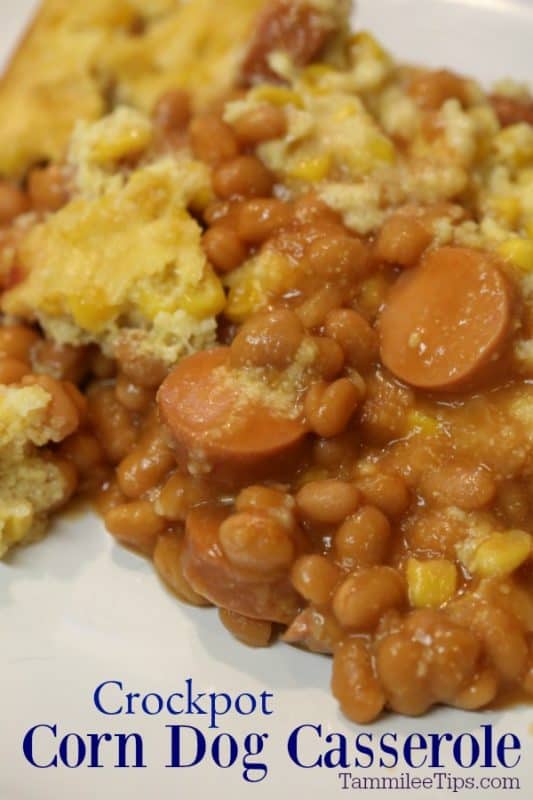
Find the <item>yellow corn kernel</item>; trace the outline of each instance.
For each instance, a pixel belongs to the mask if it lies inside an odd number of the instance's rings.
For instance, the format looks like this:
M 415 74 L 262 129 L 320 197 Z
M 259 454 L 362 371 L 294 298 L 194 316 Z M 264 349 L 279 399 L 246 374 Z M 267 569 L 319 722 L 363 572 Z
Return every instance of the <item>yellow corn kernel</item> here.
M 492 198 L 491 204 L 499 216 L 505 220 L 509 225 L 514 226 L 517 222 L 521 213 L 521 204 L 518 198 L 512 195 L 506 196 L 496 196 Z
M 511 574 L 530 557 L 532 550 L 532 536 L 526 532 L 519 530 L 512 530 L 502 533 L 496 531 L 480 543 L 471 558 L 468 567 L 471 572 L 482 577 L 501 577 Z
M 278 106 L 292 105 L 298 108 L 303 108 L 303 101 L 301 96 L 296 92 L 287 88 L 270 85 L 266 85 L 258 87 L 252 91 L 251 96 L 254 100 L 263 101 Z
M 215 316 L 221 312 L 224 308 L 226 303 L 226 298 L 222 285 L 214 273 L 208 274 L 204 278 L 202 285 L 194 288 L 189 293 L 185 293 L 180 302 L 181 308 L 194 317 L 199 319 L 203 319 Z
M 303 80 L 313 83 L 319 81 L 323 78 L 328 76 L 335 72 L 334 68 L 332 66 L 322 63 L 316 63 L 305 68 L 302 73 Z
M 94 333 L 102 329 L 108 322 L 112 320 L 117 310 L 114 306 L 110 304 L 105 292 L 101 288 L 93 287 L 91 289 L 87 288 L 82 295 L 73 295 L 68 299 L 71 314 L 78 325 L 82 328 Z
M 532 240 L 533 238 L 533 220 L 526 222 L 525 229 L 527 234 Z
M 437 419 L 418 410 L 413 410 L 408 413 L 407 418 L 407 424 L 408 432 L 422 434 L 426 436 L 431 436 L 437 434 L 440 430 L 440 426 Z
M 267 300 L 259 286 L 252 284 L 246 286 L 240 285 L 235 285 L 230 289 L 225 310 L 225 314 L 232 322 L 241 323 L 245 321 L 249 316 L 257 311 L 265 305 Z
M 454 563 L 445 559 L 436 559 L 424 561 L 412 558 L 407 561 L 406 576 L 409 601 L 413 608 L 438 608 L 452 598 L 457 590 L 457 570 Z
M 384 61 L 388 60 L 388 56 L 386 52 L 376 39 L 368 31 L 361 31 L 351 37 L 350 44 L 363 48 L 374 57 Z
M 499 246 L 498 251 L 502 257 L 521 269 L 525 271 L 533 271 L 533 240 L 514 238 L 505 241 Z
M 372 140 L 369 148 L 371 156 L 377 161 L 383 161 L 389 163 L 393 163 L 395 159 L 395 148 L 391 141 L 383 137 L 377 137 Z
M 300 488 L 306 484 L 311 482 L 325 480 L 329 478 L 330 474 L 327 469 L 320 467 L 311 467 L 300 475 L 297 481 L 296 488 Z
M 291 164 L 288 171 L 288 175 L 292 178 L 309 182 L 318 182 L 324 179 L 328 175 L 332 162 L 331 154 L 325 153 L 324 154 L 298 159 Z

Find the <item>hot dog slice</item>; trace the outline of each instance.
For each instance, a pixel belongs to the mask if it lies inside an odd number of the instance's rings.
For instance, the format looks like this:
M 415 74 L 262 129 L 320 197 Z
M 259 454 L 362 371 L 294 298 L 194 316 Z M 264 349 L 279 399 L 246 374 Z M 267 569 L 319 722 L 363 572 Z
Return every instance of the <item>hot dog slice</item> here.
M 458 247 L 444 247 L 428 253 L 419 267 L 401 277 L 391 291 L 379 322 L 382 361 L 397 377 L 414 386 L 432 390 L 456 390 L 475 379 L 486 365 L 500 355 L 510 328 L 512 301 L 510 287 L 497 262 L 489 253 Z
M 228 513 L 221 510 L 206 507 L 196 509 L 190 512 L 187 518 L 183 564 L 184 575 L 192 587 L 217 606 L 226 608 L 249 617 L 287 624 L 296 616 L 301 606 L 301 599 L 291 585 L 288 572 L 272 580 L 261 579 L 250 575 L 232 565 L 224 555 L 219 540 L 219 528 Z
M 247 397 L 237 380 L 233 381 L 229 361 L 229 348 L 219 348 L 195 354 L 183 360 L 170 374 L 161 386 L 158 396 L 159 407 L 163 418 L 169 426 L 179 446 L 193 456 L 200 452 L 207 463 L 232 466 L 255 465 L 290 450 L 304 438 L 306 430 L 302 422 L 296 419 L 279 416 L 256 397 Z

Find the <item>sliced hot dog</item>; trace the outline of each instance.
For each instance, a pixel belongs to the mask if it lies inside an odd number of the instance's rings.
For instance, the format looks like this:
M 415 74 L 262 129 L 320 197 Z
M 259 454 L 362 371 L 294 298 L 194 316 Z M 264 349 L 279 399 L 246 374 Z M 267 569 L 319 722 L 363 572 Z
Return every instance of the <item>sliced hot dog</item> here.
M 260 580 L 245 573 L 233 566 L 224 555 L 219 540 L 219 527 L 227 516 L 225 511 L 206 507 L 196 509 L 190 512 L 187 518 L 183 564 L 184 575 L 194 590 L 218 606 L 226 608 L 249 617 L 287 624 L 295 617 L 301 607 L 301 599 L 292 586 L 288 573 L 273 580 Z
M 247 397 L 237 381 L 232 381 L 229 365 L 229 348 L 225 347 L 197 353 L 181 361 L 163 383 L 158 394 L 159 407 L 163 418 L 169 426 L 180 448 L 193 457 L 200 453 L 202 459 L 211 465 L 235 466 L 254 465 L 286 453 L 299 444 L 305 436 L 306 428 L 300 420 L 279 416 L 255 397 Z
M 391 291 L 380 319 L 381 351 L 382 361 L 397 377 L 414 386 L 432 390 L 457 390 L 477 377 L 486 365 L 500 355 L 510 330 L 512 299 L 510 287 L 496 260 L 488 253 L 467 248 L 444 247 L 427 254 L 420 266 L 401 277 Z

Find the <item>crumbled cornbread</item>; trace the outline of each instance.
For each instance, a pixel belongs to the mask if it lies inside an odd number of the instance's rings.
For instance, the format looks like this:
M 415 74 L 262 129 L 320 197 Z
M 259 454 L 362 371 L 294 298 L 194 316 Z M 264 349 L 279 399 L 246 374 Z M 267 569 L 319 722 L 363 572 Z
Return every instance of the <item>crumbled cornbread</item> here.
M 64 479 L 62 473 L 54 463 L 41 456 L 38 448 L 54 439 L 54 431 L 47 426 L 47 410 L 51 397 L 41 386 L 13 387 L 0 386 L 0 558 L 13 545 L 22 541 L 36 538 L 44 530 L 47 512 L 60 502 L 64 493 Z

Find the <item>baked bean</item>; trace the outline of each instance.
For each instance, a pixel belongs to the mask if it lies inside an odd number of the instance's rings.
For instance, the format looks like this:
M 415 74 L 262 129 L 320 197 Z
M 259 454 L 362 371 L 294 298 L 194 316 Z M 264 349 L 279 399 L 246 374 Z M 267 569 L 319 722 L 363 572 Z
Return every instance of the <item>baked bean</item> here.
M 448 514 L 444 511 L 426 511 L 421 512 L 411 520 L 405 532 L 406 540 L 410 551 L 417 555 L 428 553 L 453 560 L 456 558 L 456 547 L 465 537 L 466 533 L 461 521 L 453 516 Z
M 256 145 L 262 142 L 283 137 L 287 129 L 287 122 L 286 115 L 283 109 L 276 106 L 264 104 L 256 106 L 240 116 L 232 124 L 233 129 L 240 143 L 244 145 Z
M 146 554 L 152 554 L 156 545 L 158 537 L 163 531 L 165 527 L 165 521 L 155 513 L 151 501 L 139 500 L 111 508 L 104 516 L 104 521 L 107 529 L 112 535 L 123 543 L 136 549 Z
M 375 249 L 375 257 L 379 260 L 404 267 L 410 267 L 417 263 L 423 252 L 433 239 L 431 233 L 423 223 L 414 217 L 403 213 L 397 213 L 390 217 L 383 226 L 377 238 Z
M 297 315 L 289 310 L 280 309 L 275 311 L 257 314 L 244 324 L 232 343 L 230 350 L 232 365 L 236 367 L 247 366 L 271 366 L 281 370 L 287 368 L 292 362 L 302 342 L 304 331 L 303 327 Z
M 455 465 L 443 465 L 421 476 L 420 489 L 428 501 L 441 506 L 456 506 L 465 510 L 473 510 L 480 509 L 488 505 L 494 497 L 496 489 L 495 483 L 490 473 L 482 467 Z
M 359 404 L 361 397 L 361 393 L 357 386 L 349 378 L 342 378 L 329 385 L 323 382 L 314 383 L 305 395 L 304 410 L 306 418 L 313 431 L 323 438 L 335 437 L 344 431 Z
M 323 605 L 328 601 L 340 576 L 340 572 L 336 566 L 324 556 L 316 555 L 304 555 L 294 563 L 291 572 L 291 580 L 294 587 L 307 601 L 316 605 Z
M 243 155 L 222 164 L 214 171 L 212 180 L 215 193 L 222 199 L 259 197 L 270 195 L 274 182 L 274 177 L 259 159 L 253 156 Z
M 29 210 L 29 203 L 26 194 L 18 187 L 13 183 L 6 180 L 0 180 L 0 225 L 8 225 L 18 216 Z
M 55 212 L 64 206 L 69 201 L 69 193 L 67 176 L 64 168 L 57 165 L 51 165 L 43 168 L 35 168 L 30 172 L 28 180 L 28 189 L 30 201 L 33 209 L 38 212 Z
M 364 435 L 365 440 L 372 445 L 383 445 L 394 439 L 399 439 L 405 435 L 407 414 L 411 411 L 415 402 L 414 394 L 410 388 L 401 385 L 382 371 L 379 371 L 366 380 L 366 396 L 361 411 L 360 429 Z M 412 457 L 411 448 L 406 456 Z
M 482 604 L 476 609 L 474 617 L 469 623 L 482 638 L 488 656 L 492 664 L 507 681 L 515 681 L 523 674 L 527 659 L 528 649 L 524 635 L 517 622 L 509 613 L 491 604 Z
M 116 362 L 112 359 L 106 356 L 100 350 L 95 350 L 95 352 L 91 354 L 89 361 L 90 366 L 89 369 L 92 374 L 98 379 L 103 380 L 109 379 L 115 376 L 116 370 Z
M 427 610 L 416 610 L 407 615 L 404 624 L 405 633 L 414 640 L 423 643 L 425 647 L 424 661 L 428 664 L 429 669 L 427 675 L 431 692 L 436 702 L 449 702 L 466 685 L 472 681 L 477 671 L 481 649 L 480 642 L 474 633 L 455 624 L 442 612 Z
M 233 229 L 223 224 L 219 224 L 212 227 L 204 233 L 202 240 L 203 248 L 207 258 L 216 270 L 221 273 L 229 272 L 239 266 L 246 258 L 247 250 Z
M 264 511 L 272 516 L 287 529 L 293 529 L 295 525 L 294 513 L 295 507 L 295 501 L 292 496 L 280 490 L 264 486 L 258 485 L 247 487 L 240 492 L 235 501 L 235 510 L 239 512 L 245 512 Z
M 386 560 L 391 536 L 391 528 L 387 517 L 376 507 L 365 505 L 354 514 L 346 519 L 337 531 L 334 538 L 334 548 L 336 556 L 343 567 L 350 569 L 357 567 L 368 567 L 381 564 Z
M 40 339 L 34 344 L 31 351 L 31 362 L 36 372 L 47 374 L 59 380 L 67 380 L 77 384 L 83 378 L 87 371 L 87 348 L 68 345 L 60 345 L 52 341 Z
M 274 198 L 260 198 L 245 201 L 239 210 L 237 222 L 237 233 L 242 240 L 251 244 L 261 244 L 271 237 L 276 231 L 289 225 L 292 218 L 292 209 L 288 203 Z
M 19 382 L 24 376 L 29 374 L 32 371 L 30 366 L 25 362 L 15 358 L 9 358 L 0 357 L 0 384 L 6 385 Z
M 383 513 L 392 518 L 398 517 L 406 511 L 410 502 L 410 497 L 405 481 L 398 476 L 378 472 L 359 477 L 356 482 L 366 502 L 380 509 Z
M 122 371 L 132 382 L 139 386 L 147 388 L 154 388 L 159 386 L 165 377 L 168 371 L 164 363 L 156 358 L 139 353 L 134 340 L 123 340 L 118 343 L 116 347 L 116 356 Z
M 433 699 L 428 685 L 427 670 L 424 659 L 424 648 L 422 643 L 411 640 L 401 632 L 391 634 L 377 643 L 376 652 L 376 663 L 379 680 L 386 694 L 388 704 L 397 712 L 410 715 L 418 715 L 424 713 L 431 705 Z
M 327 335 L 336 340 L 343 350 L 348 363 L 358 369 L 364 369 L 377 359 L 378 353 L 378 340 L 375 332 L 364 317 L 356 311 L 349 309 L 340 309 L 329 312 L 325 320 L 325 331 Z
M 341 642 L 336 649 L 334 655 L 331 687 L 334 695 L 338 701 L 344 714 L 351 720 L 361 725 L 367 724 L 379 716 L 385 705 L 385 696 L 373 669 L 370 654 L 364 642 L 357 638 L 348 638 Z
M 328 224 L 342 226 L 342 218 L 332 209 L 314 192 L 309 192 L 298 197 L 294 203 L 294 218 L 299 224 L 304 225 Z
M 80 474 L 85 476 L 90 474 L 90 472 L 104 462 L 104 453 L 97 439 L 89 433 L 82 431 L 69 436 L 61 445 L 59 451 L 62 457 L 72 462 Z
M 158 514 L 172 521 L 184 521 L 190 509 L 209 500 L 213 491 L 205 480 L 185 475 L 179 472 L 175 472 L 168 479 L 161 489 L 154 506 Z
M 183 534 L 179 534 L 175 531 L 165 531 L 158 536 L 153 553 L 153 560 L 156 571 L 168 587 L 182 600 L 192 605 L 203 607 L 211 605 L 209 601 L 194 591 L 186 579 L 183 573 L 182 560 L 184 544 Z
M 342 372 L 344 365 L 344 352 L 338 343 L 334 340 L 328 337 L 322 337 L 317 336 L 310 337 L 309 341 L 313 343 L 317 351 L 316 357 L 313 362 L 313 370 L 325 381 L 332 380 L 337 377 Z
M 237 639 L 242 643 L 251 647 L 267 647 L 272 637 L 272 623 L 262 620 L 255 620 L 235 612 L 228 609 L 220 608 L 219 613 L 220 620 L 226 629 Z
M 475 677 L 471 684 L 464 688 L 450 701 L 452 705 L 465 710 L 476 710 L 487 706 L 495 697 L 498 691 L 500 683 L 496 672 L 490 667 L 479 672 Z
M 152 390 L 134 383 L 124 374 L 120 373 L 117 378 L 115 385 L 115 392 L 118 400 L 128 411 L 135 412 L 140 412 L 146 410 L 154 399 L 154 395 Z
M 347 431 L 337 436 L 327 439 L 318 439 L 313 446 L 313 457 L 314 461 L 319 467 L 323 467 L 329 471 L 337 470 L 340 477 L 350 476 L 353 471 L 353 463 L 358 452 L 359 444 L 356 434 L 351 431 Z
M 297 313 L 305 327 L 309 330 L 321 327 L 324 323 L 328 314 L 342 304 L 342 292 L 339 287 L 331 286 L 324 286 L 300 305 L 296 310 Z
M 131 450 L 136 440 L 136 433 L 134 425 L 127 410 L 120 404 L 115 395 L 114 388 L 110 386 L 98 386 L 89 393 L 89 414 L 95 433 L 109 460 L 112 464 L 117 464 L 123 460 Z
M 174 89 L 166 92 L 158 98 L 152 113 L 155 125 L 164 132 L 173 132 L 183 130 L 189 123 L 191 116 L 191 98 L 187 91 L 180 89 Z
M 344 632 L 331 612 L 327 607 L 316 608 L 309 606 L 296 616 L 285 632 L 282 638 L 284 642 L 304 647 L 313 653 L 332 654 L 344 636 Z
M 296 495 L 296 503 L 298 511 L 304 518 L 315 522 L 329 524 L 337 524 L 355 512 L 360 502 L 360 493 L 353 483 L 333 479 L 327 480 L 312 481 L 303 485 Z
M 295 553 L 295 545 L 286 528 L 268 514 L 259 512 L 241 512 L 231 516 L 220 525 L 219 536 L 222 550 L 230 562 L 235 566 L 255 573 L 272 576 L 287 569 L 293 561 Z
M 199 159 L 213 166 L 237 157 L 239 150 L 238 142 L 230 126 L 225 123 L 219 116 L 207 114 L 193 119 L 189 127 L 190 144 L 194 155 Z
M 11 326 L 0 327 L 0 357 L 8 358 L 12 358 L 29 363 L 33 346 L 40 340 L 39 334 L 31 328 L 20 325 L 9 325 Z
M 360 240 L 347 236 L 334 235 L 327 238 L 319 238 L 312 242 L 307 251 L 307 257 L 311 271 L 324 281 L 343 280 L 347 282 L 352 282 L 360 279 L 366 274 L 368 267 L 368 255 L 366 247 Z
M 509 480 L 499 484 L 497 490 L 497 503 L 506 521 L 510 528 L 518 528 L 526 523 L 530 511 L 529 494 L 526 487 L 514 481 Z
M 21 382 L 23 386 L 39 386 L 49 394 L 50 400 L 47 410 L 47 417 L 45 425 L 53 442 L 60 442 L 77 429 L 80 423 L 80 412 L 68 389 L 68 385 L 59 382 L 47 375 L 31 375 L 24 376 Z
M 116 481 L 111 479 L 102 483 L 99 489 L 94 495 L 94 504 L 99 514 L 104 518 L 108 511 L 127 502 L 127 499 L 120 490 Z
M 150 489 L 155 487 L 175 464 L 175 456 L 168 444 L 163 429 L 157 429 L 150 431 L 132 451 L 122 460 L 117 469 L 117 480 L 122 491 L 127 497 L 135 499 L 141 497 Z
M 412 79 L 408 88 L 408 92 L 422 109 L 427 111 L 438 110 L 447 99 L 456 98 L 464 105 L 468 105 L 468 88 L 464 79 L 450 71 L 442 69 L 433 71 L 421 71 Z
M 344 580 L 336 591 L 333 600 L 333 608 L 336 618 L 344 628 L 356 631 L 368 631 L 373 629 L 378 623 L 382 615 L 388 610 L 401 607 L 405 601 L 405 586 L 402 576 L 394 569 L 387 566 L 372 566 L 359 570 Z

